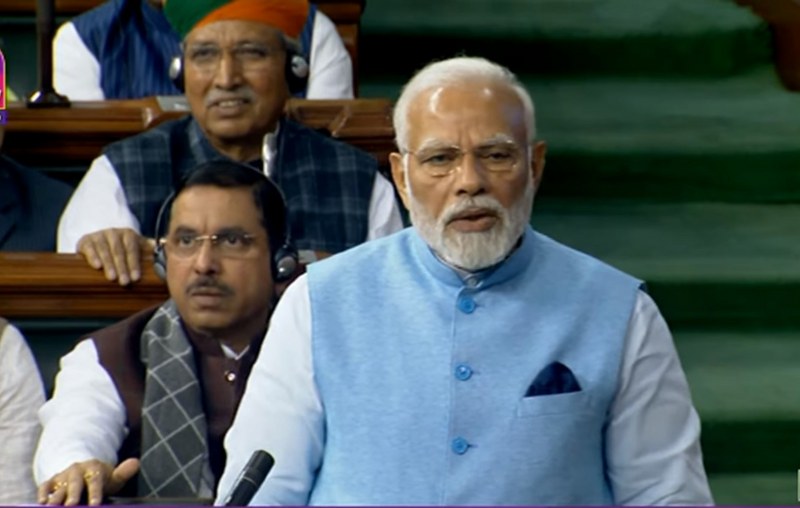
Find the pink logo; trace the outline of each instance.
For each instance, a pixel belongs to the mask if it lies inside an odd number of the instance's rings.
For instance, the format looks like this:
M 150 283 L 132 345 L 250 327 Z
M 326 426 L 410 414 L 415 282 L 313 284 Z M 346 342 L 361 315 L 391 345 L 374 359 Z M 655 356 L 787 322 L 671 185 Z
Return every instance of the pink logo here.
M 5 124 L 7 118 L 5 108 L 6 110 L 6 83 L 5 60 L 3 53 L 0 50 L 0 125 Z

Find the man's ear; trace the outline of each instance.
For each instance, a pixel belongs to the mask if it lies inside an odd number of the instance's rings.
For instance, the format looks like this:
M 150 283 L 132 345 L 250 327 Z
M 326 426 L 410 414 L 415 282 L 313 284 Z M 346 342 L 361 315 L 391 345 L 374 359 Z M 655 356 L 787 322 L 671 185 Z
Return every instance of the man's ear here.
M 545 165 L 547 146 L 545 141 L 538 141 L 533 144 L 530 165 L 531 163 L 531 172 L 534 186 L 537 192 L 541 184 L 541 181 Z
M 397 152 L 393 152 L 389 154 L 389 159 L 391 167 L 392 178 L 402 201 L 407 210 L 409 208 L 409 196 L 405 175 L 406 168 L 403 160 L 404 156 Z

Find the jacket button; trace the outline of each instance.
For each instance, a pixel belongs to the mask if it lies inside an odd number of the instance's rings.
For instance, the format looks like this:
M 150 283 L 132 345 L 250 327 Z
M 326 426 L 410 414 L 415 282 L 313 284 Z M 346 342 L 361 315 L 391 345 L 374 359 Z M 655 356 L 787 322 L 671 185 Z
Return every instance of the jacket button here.
M 465 381 L 471 378 L 473 371 L 469 366 L 464 364 L 461 364 L 456 367 L 455 372 L 456 378 L 462 381 Z
M 469 443 L 464 439 L 459 437 L 452 440 L 452 448 L 453 452 L 459 455 L 462 455 L 466 453 L 469 447 Z
M 461 296 L 458 301 L 458 308 L 464 313 L 468 314 L 472 313 L 475 309 L 476 305 L 473 299 L 467 296 Z

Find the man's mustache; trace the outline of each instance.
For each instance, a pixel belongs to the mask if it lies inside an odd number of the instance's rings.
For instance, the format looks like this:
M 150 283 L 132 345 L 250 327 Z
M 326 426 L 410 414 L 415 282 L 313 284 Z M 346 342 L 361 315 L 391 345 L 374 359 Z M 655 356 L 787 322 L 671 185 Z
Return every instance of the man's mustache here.
M 204 104 L 206 107 L 210 107 L 220 102 L 228 100 L 241 100 L 249 102 L 254 102 L 256 99 L 256 94 L 248 85 L 243 85 L 231 90 L 222 90 L 213 88 L 208 92 L 204 98 Z
M 442 213 L 438 223 L 442 226 L 449 224 L 452 220 L 461 214 L 470 210 L 476 210 L 478 209 L 493 213 L 500 219 L 505 220 L 506 212 L 505 208 L 501 205 L 499 201 L 490 196 L 475 196 L 464 198 L 454 203 Z
M 190 295 L 199 290 L 206 290 L 210 289 L 218 292 L 223 296 L 229 296 L 234 293 L 233 289 L 229 286 L 212 277 L 203 276 L 191 283 L 185 290 L 186 294 Z

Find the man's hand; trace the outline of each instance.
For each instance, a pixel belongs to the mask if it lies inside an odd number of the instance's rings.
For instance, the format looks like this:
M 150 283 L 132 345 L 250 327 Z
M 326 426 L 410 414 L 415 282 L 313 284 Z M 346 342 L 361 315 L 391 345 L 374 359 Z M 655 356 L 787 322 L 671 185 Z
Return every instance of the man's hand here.
M 85 487 L 88 493 L 88 505 L 95 506 L 100 505 L 104 496 L 113 494 L 120 490 L 139 470 L 139 460 L 131 458 L 124 461 L 115 468 L 110 464 L 94 459 L 74 464 L 41 484 L 38 489 L 38 500 L 39 504 L 75 506 L 81 501 L 81 496 Z
M 152 252 L 155 245 L 154 240 L 142 237 L 134 230 L 127 228 L 122 229 L 114 228 L 109 228 L 85 235 L 78 241 L 77 249 L 94 269 L 104 269 L 105 277 L 110 281 L 116 280 L 123 286 L 139 280 L 141 276 L 141 267 L 142 251 Z

